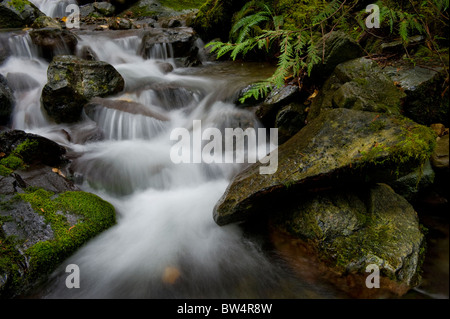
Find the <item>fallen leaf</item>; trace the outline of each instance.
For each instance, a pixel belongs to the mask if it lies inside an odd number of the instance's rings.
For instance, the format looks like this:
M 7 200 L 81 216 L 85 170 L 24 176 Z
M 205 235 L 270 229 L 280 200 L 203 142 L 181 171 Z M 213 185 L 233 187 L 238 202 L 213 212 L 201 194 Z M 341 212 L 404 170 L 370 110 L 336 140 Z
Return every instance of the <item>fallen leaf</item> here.
M 171 266 L 165 268 L 162 278 L 163 283 L 174 284 L 180 276 L 181 274 L 179 269 L 175 267 Z

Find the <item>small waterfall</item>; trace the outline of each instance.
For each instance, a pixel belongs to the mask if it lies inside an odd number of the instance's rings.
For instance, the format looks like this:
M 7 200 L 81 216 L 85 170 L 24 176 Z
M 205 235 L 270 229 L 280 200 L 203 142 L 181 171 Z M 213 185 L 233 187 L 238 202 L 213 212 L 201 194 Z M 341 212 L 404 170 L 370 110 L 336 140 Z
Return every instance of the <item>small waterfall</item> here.
M 168 60 L 172 60 L 174 55 L 172 45 L 169 43 L 155 43 L 151 49 L 149 54 L 149 58 L 153 60 L 164 60 L 164 61 Z
M 150 117 L 138 114 L 133 114 L 114 109 L 104 108 L 98 108 L 93 116 L 93 119 L 102 130 L 106 139 L 113 140 L 148 139 L 156 136 L 167 127 L 163 121 Z
M 35 59 L 39 58 L 39 51 L 37 47 L 33 44 L 31 38 L 28 33 L 26 33 L 19 35 L 11 35 L 8 40 L 7 44 L 9 48 L 11 56 L 18 58 Z
M 66 16 L 71 12 L 66 12 L 66 9 L 68 5 L 73 4 L 77 4 L 77 1 L 73 0 L 29 0 L 37 7 L 46 15 L 52 17 L 62 17 Z
M 83 189 L 97 194 L 114 205 L 117 212 L 117 225 L 88 242 L 54 272 L 41 294 L 43 298 L 275 298 L 308 296 L 319 289 L 300 282 L 280 264 L 263 253 L 260 243 L 245 237 L 242 229 L 235 225 L 220 227 L 212 220 L 212 209 L 224 192 L 230 180 L 246 164 L 234 163 L 188 163 L 176 164 L 170 159 L 171 148 L 177 142 L 170 139 L 170 133 L 177 128 L 185 128 L 192 133 L 194 120 L 201 120 L 204 128 L 217 128 L 222 132 L 227 128 L 261 127 L 252 112 L 238 108 L 224 99 L 237 84 L 238 75 L 228 68 L 207 76 L 185 73 L 175 65 L 171 46 L 167 44 L 156 44 L 147 59 L 137 54 L 142 38 L 138 30 L 133 34 L 129 32 L 79 34 L 77 53 L 87 46 L 94 56 L 114 66 L 125 80 L 125 89 L 120 95 L 104 98 L 92 99 L 86 107 L 82 121 L 72 124 L 55 124 L 48 121 L 40 106 L 40 93 L 47 80 L 48 63 L 42 59 L 26 33 L 14 34 L 7 42 L 12 56 L 0 66 L 0 73 L 14 79 L 29 77 L 33 80 L 17 82 L 15 88 L 16 103 L 13 127 L 45 136 L 65 146 L 72 157 L 70 170 L 76 183 Z M 67 289 L 64 283 L 66 278 L 65 266 L 72 263 L 79 265 L 82 275 L 80 289 Z M 50 1 L 34 1 L 43 10 L 50 12 Z M 166 271 L 175 269 L 178 278 L 168 281 L 165 276 Z M 173 69 L 161 67 L 169 63 Z M 194 157 L 200 150 L 191 150 Z
M 10 86 L 14 89 L 15 105 L 15 109 L 13 117 L 13 128 L 25 130 L 26 129 L 33 129 L 50 124 L 41 110 L 40 105 L 40 97 L 41 91 L 47 80 L 47 73 L 48 63 L 39 57 L 39 49 L 33 44 L 29 34 L 26 32 L 17 34 L 7 33 L 2 35 L 4 38 L 0 42 L 5 44 L 6 49 L 9 53 L 9 58 L 0 65 L 0 73 L 6 77 Z M 4 40 L 7 36 L 7 41 Z

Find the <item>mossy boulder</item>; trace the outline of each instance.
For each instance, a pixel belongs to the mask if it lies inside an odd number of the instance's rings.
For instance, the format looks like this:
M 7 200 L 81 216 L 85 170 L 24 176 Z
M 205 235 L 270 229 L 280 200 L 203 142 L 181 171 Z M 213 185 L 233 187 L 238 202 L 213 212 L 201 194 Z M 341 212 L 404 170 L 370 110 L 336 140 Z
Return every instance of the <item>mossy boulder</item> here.
M 344 108 L 374 112 L 384 112 L 390 114 L 400 114 L 406 94 L 394 84 L 394 81 L 384 73 L 380 67 L 373 61 L 365 58 L 358 58 L 342 63 L 337 66 L 332 74 L 325 82 L 316 98 L 314 98 L 308 115 L 308 121 L 310 121 L 319 114 L 322 109 L 329 108 Z
M 65 149 L 57 144 L 43 137 L 21 131 L 8 131 L 0 134 L 0 148 L 1 152 L 0 169 L 0 298 L 11 298 L 27 294 L 66 258 L 90 239 L 115 223 L 115 209 L 96 195 L 80 191 L 63 173 L 66 162 L 64 157 Z
M 43 164 L 45 165 L 57 167 L 64 162 L 64 155 L 66 152 L 65 148 L 54 142 L 44 137 L 35 134 L 29 133 L 19 130 L 11 130 L 0 133 L 0 149 L 3 154 L 3 158 L 6 158 L 11 155 L 18 157 L 27 165 Z
M 90 239 L 115 224 L 115 208 L 94 194 L 78 191 L 55 194 L 44 190 L 38 189 L 7 197 L 3 196 L 0 209 L 0 276 L 0 297 L 9 298 L 27 294 L 69 256 Z
M 0 2 L 0 28 L 20 28 L 28 26 L 31 26 L 35 19 L 41 16 L 45 16 L 34 4 L 26 0 L 4 0 Z
M 79 120 L 82 112 L 83 106 L 93 97 L 103 97 L 121 92 L 124 87 L 124 80 L 120 74 L 114 67 L 107 63 L 102 61 L 90 61 L 81 59 L 74 56 L 56 56 L 50 64 L 47 72 L 48 82 L 44 87 L 42 93 L 42 104 L 48 115 L 57 122 L 75 122 Z
M 402 295 L 419 284 L 421 279 L 421 266 L 424 256 L 425 242 L 417 214 L 412 206 L 401 196 L 397 194 L 387 184 L 377 184 L 363 188 L 352 188 L 319 192 L 305 198 L 300 199 L 273 218 L 272 226 L 293 239 L 302 241 L 304 245 L 311 246 L 309 251 L 314 251 L 315 256 L 328 270 L 327 278 L 353 297 L 375 297 L 387 293 Z M 369 274 L 365 271 L 368 265 L 376 265 L 380 271 L 380 289 L 368 289 L 365 284 L 365 280 Z M 298 256 L 289 256 L 295 260 Z
M 308 124 L 295 135 L 277 149 L 278 166 L 275 173 L 268 175 L 260 174 L 260 167 L 268 165 L 258 162 L 246 168 L 233 179 L 222 197 L 214 208 L 214 219 L 220 225 L 247 220 L 252 216 L 272 211 L 285 200 L 284 196 L 302 196 L 304 190 L 333 187 L 357 183 L 380 182 L 390 182 L 410 173 L 425 163 L 430 157 L 435 146 L 436 134 L 429 128 L 418 124 L 404 117 L 341 108 L 322 111 L 318 118 Z
M 36 18 L 31 26 L 33 29 L 50 28 L 56 29 L 60 29 L 62 28 L 59 22 L 53 18 L 46 16 L 41 16 L 37 18 Z

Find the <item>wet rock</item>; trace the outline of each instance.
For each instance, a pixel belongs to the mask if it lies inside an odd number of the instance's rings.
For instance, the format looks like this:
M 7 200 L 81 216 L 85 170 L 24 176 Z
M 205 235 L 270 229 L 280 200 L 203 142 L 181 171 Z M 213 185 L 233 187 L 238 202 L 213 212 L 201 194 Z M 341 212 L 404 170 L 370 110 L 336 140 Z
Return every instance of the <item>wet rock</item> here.
M 10 120 L 14 106 L 14 97 L 12 92 L 8 85 L 7 81 L 4 76 L 0 74 L 0 125 L 5 125 L 6 123 L 7 125 Z
M 432 156 L 431 159 L 433 166 L 434 167 L 438 169 L 449 169 L 449 136 L 448 134 L 441 137 L 438 137 L 437 140 L 436 147 Z
M 172 72 L 174 69 L 173 65 L 169 63 L 165 62 L 157 62 L 157 64 L 161 72 L 163 72 L 165 74 Z
M 31 27 L 35 29 L 47 28 L 56 29 L 60 29 L 62 28 L 58 21 L 50 17 L 46 16 L 41 16 L 37 18 L 36 18 Z
M 65 29 L 51 28 L 44 28 L 40 29 L 33 30 L 29 33 L 33 43 L 41 49 L 42 55 L 46 60 L 50 61 L 57 55 L 70 55 L 74 54 L 78 41 L 77 37 L 70 31 Z
M 168 118 L 164 115 L 151 110 L 144 105 L 133 101 L 122 100 L 118 99 L 116 100 L 101 98 L 93 98 L 84 108 L 86 113 L 91 119 L 95 120 L 96 118 L 95 114 L 99 108 L 106 108 L 113 109 L 133 114 L 141 115 L 154 118 L 163 121 L 168 121 Z
M 67 258 L 90 239 L 115 224 L 115 211 L 112 205 L 104 201 L 96 195 L 79 191 L 69 191 L 57 194 L 40 189 L 29 190 L 11 195 L 0 194 L 2 201 L 0 207 L 0 240 L 2 244 L 2 250 L 0 257 L 0 298 L 12 298 L 32 294 L 39 284 L 44 280 Z
M 115 14 L 115 9 L 114 5 L 108 2 L 94 2 L 93 5 L 94 10 L 99 13 L 103 16 L 107 17 L 112 16 Z
M 344 291 L 357 298 L 380 297 L 384 294 L 402 295 L 420 283 L 420 267 L 424 257 L 424 236 L 421 232 L 417 214 L 410 204 L 385 184 L 377 184 L 366 188 L 333 190 L 321 192 L 300 200 L 274 217 L 273 226 L 292 237 L 304 243 L 324 268 L 328 269 L 327 274 L 322 274 Z M 367 276 L 366 269 L 369 265 L 378 267 L 380 271 L 380 289 L 367 289 L 365 283 Z M 295 261 L 299 256 L 288 256 Z
M 0 134 L 0 147 L 3 157 L 0 163 L 0 246 L 0 298 L 11 298 L 28 294 L 65 259 L 88 240 L 115 223 L 115 211 L 112 206 L 95 195 L 81 191 L 68 179 L 64 175 L 58 167 L 63 167 L 65 163 L 63 156 L 65 149 L 57 144 L 43 137 L 21 131 L 7 131 Z M 24 163 L 19 167 L 7 166 L 13 163 L 12 156 Z
M 319 40 L 319 52 L 324 51 L 324 57 L 321 63 L 314 66 L 311 72 L 311 78 L 317 82 L 321 82 L 327 78 L 334 70 L 336 66 L 347 61 L 361 57 L 363 53 L 361 46 L 346 33 L 341 31 L 332 31 L 332 32 L 325 34 L 323 40 Z
M 56 56 L 50 64 L 48 70 L 48 82 L 43 89 L 42 94 L 42 103 L 49 116 L 57 122 L 75 122 L 79 120 L 84 105 L 92 98 L 97 96 L 102 97 L 118 93 L 124 89 L 124 80 L 114 67 L 105 62 L 99 61 L 91 61 L 83 60 L 73 56 Z
M 141 47 L 139 49 L 139 54 L 145 58 L 150 58 L 152 55 L 152 49 L 157 45 L 165 44 L 169 44 L 172 46 L 173 54 L 173 58 L 187 57 L 191 56 L 193 50 L 198 49 L 195 45 L 195 41 L 197 37 L 193 29 L 191 28 L 178 28 L 176 29 L 156 29 L 149 31 L 143 36 L 142 41 Z
M 35 19 L 41 16 L 45 16 L 35 5 L 30 2 L 25 0 L 23 1 L 3 0 L 0 4 L 0 28 L 20 28 L 28 26 L 31 26 Z
M 359 58 L 338 65 L 331 76 L 327 79 L 316 98 L 313 99 L 308 116 L 307 121 L 309 122 L 319 114 L 322 109 L 331 108 L 344 108 L 374 112 L 381 112 L 391 114 L 400 114 L 403 102 L 406 96 L 405 93 L 394 85 L 394 82 L 386 75 L 382 71 L 375 62 L 365 58 Z
M 132 21 L 128 19 L 124 18 L 114 18 L 110 20 L 109 19 L 108 25 L 109 29 L 114 30 L 127 30 L 131 29 L 135 27 Z
M 339 187 L 347 184 L 377 182 L 391 182 L 410 173 L 430 158 L 435 144 L 435 134 L 429 129 L 403 117 L 344 109 L 325 110 L 313 121 L 307 125 L 285 143 L 278 148 L 276 173 L 270 174 L 260 174 L 260 168 L 268 164 L 257 163 L 248 167 L 235 177 L 214 209 L 214 220 L 220 225 L 242 221 L 254 216 L 277 210 L 276 205 L 286 200 L 283 196 L 297 196 L 300 200 L 304 190 L 320 188 Z
M 6 61 L 9 57 L 11 53 L 10 50 L 8 41 L 9 37 L 8 38 L 7 33 L 0 33 L 0 65 L 2 65 L 4 61 Z
M 400 178 L 393 182 L 388 184 L 394 189 L 396 193 L 400 195 L 412 203 L 419 195 L 420 197 L 422 191 L 426 190 L 428 188 L 432 187 L 435 179 L 435 173 L 433 169 L 429 160 L 425 164 L 409 174 Z
M 58 166 L 62 164 L 64 160 L 64 155 L 66 152 L 65 148 L 54 142 L 44 137 L 34 134 L 25 132 L 20 130 L 11 130 L 0 133 L 0 149 L 5 155 L 5 157 L 15 151 L 25 163 L 30 165 L 37 164 L 43 164 L 51 166 Z
M 286 86 L 272 90 L 263 103 L 256 108 L 255 114 L 261 121 L 266 127 L 274 127 L 275 119 L 278 112 L 282 107 L 298 99 L 300 95 L 300 91 L 298 85 L 286 85 Z
M 386 43 L 382 43 L 380 47 L 382 53 L 391 53 L 396 52 L 403 51 L 405 47 L 405 42 L 401 40 L 397 40 L 397 41 L 388 42 Z M 425 38 L 422 35 L 419 35 L 408 38 L 407 45 L 408 43 L 408 47 L 415 46 L 423 42 Z
M 404 115 L 423 125 L 430 125 L 434 123 L 442 123 L 448 127 L 449 109 L 449 99 L 448 90 L 445 90 L 446 84 L 445 80 L 447 76 L 441 66 L 433 69 L 417 66 L 386 67 L 384 71 L 392 80 L 396 82 L 406 95 L 403 107 Z
M 305 123 L 307 114 L 305 111 L 305 106 L 301 104 L 295 103 L 291 103 L 281 109 L 278 113 L 275 120 L 275 127 L 278 128 L 278 141 L 280 145 L 296 134 L 302 128 L 306 125 Z

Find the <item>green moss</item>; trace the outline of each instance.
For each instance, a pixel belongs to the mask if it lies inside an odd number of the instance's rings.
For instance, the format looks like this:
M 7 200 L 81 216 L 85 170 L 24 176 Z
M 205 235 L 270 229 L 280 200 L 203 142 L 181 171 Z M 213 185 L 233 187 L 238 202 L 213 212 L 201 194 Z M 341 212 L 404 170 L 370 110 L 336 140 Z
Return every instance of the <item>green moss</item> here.
M 23 11 L 26 5 L 30 5 L 30 2 L 26 0 L 9 0 L 8 3 L 18 11 Z
M 94 194 L 83 192 L 67 192 L 56 196 L 52 193 L 41 189 L 35 191 L 17 195 L 23 200 L 30 203 L 35 212 L 43 216 L 46 222 L 50 224 L 54 232 L 54 239 L 37 243 L 28 249 L 26 253 L 30 258 L 30 271 L 33 276 L 40 275 L 51 272 L 60 263 L 88 240 L 108 228 L 115 224 L 115 212 L 114 207 Z M 70 224 L 63 212 L 67 213 L 76 218 L 77 222 L 73 225 Z
M 4 158 L 0 161 L 0 165 L 2 165 L 8 169 L 14 170 L 19 169 L 24 169 L 26 166 L 22 159 L 16 156 L 17 155 L 10 154 L 8 157 Z
M 39 141 L 35 140 L 26 139 L 26 140 L 17 146 L 12 153 L 13 154 L 23 159 L 25 159 L 31 157 L 36 153 L 39 152 Z
M 401 129 L 398 140 L 398 143 L 391 145 L 380 143 L 375 143 L 370 150 L 361 152 L 361 156 L 359 162 L 362 166 L 369 164 L 378 165 L 387 165 L 391 166 L 393 171 L 398 175 L 401 171 L 409 170 L 413 167 L 421 167 L 431 156 L 436 145 L 436 133 L 426 126 L 420 125 L 405 117 L 401 116 L 397 116 L 394 120 Z M 370 124 L 368 128 L 373 132 L 384 128 L 383 120 L 379 119 Z
M 8 168 L 3 165 L 0 164 L 0 176 L 6 176 L 10 175 L 13 171 L 12 169 Z
M 166 0 L 161 0 L 159 1 L 163 6 L 171 8 L 177 11 L 181 11 L 187 9 L 191 9 L 200 8 L 206 0 L 180 0 L 176 1 Z

